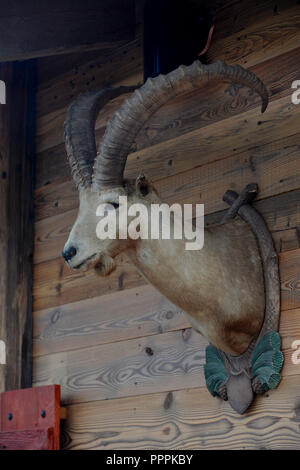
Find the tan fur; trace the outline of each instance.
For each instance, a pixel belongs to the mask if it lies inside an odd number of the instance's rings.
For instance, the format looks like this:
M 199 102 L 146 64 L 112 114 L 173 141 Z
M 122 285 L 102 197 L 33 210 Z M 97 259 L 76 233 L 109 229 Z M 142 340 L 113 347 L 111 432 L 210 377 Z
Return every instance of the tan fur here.
M 248 226 L 240 219 L 205 230 L 204 249 L 196 251 L 185 251 L 185 240 L 129 240 L 99 240 L 96 235 L 96 226 L 99 220 L 96 211 L 99 204 L 105 202 L 118 202 L 119 195 L 128 195 L 128 205 L 139 202 L 151 207 L 151 203 L 161 203 L 155 190 L 144 178 L 138 178 L 136 182 L 127 183 L 126 188 L 122 187 L 97 193 L 91 187 L 80 191 L 80 206 L 78 216 L 65 247 L 75 246 L 78 254 L 68 262 L 71 268 L 88 268 L 92 263 L 99 274 L 108 275 L 115 267 L 114 257 L 121 252 L 125 252 L 145 278 L 172 302 L 185 311 L 194 329 L 206 336 L 211 343 L 230 354 L 239 354 L 245 351 L 250 341 L 259 334 L 264 314 L 264 287 L 261 263 L 256 241 Z M 143 185 L 148 187 L 149 192 L 145 197 L 141 191 Z

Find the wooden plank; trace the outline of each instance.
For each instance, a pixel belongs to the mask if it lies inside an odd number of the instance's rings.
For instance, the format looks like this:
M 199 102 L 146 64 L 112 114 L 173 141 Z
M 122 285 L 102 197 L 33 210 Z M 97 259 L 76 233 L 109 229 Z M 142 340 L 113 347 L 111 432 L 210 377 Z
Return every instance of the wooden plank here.
M 70 270 L 63 259 L 54 260 L 36 265 L 34 269 L 34 285 L 33 289 L 34 310 L 39 310 L 55 306 L 62 305 L 87 298 L 91 298 L 125 289 L 136 287 L 140 285 L 144 285 L 145 281 L 132 264 L 122 256 L 118 258 L 118 265 L 115 271 L 108 277 L 101 278 L 96 274 L 94 270 L 75 272 Z
M 37 221 L 61 214 L 73 209 L 78 209 L 79 201 L 78 192 L 75 185 L 71 179 L 66 182 L 55 184 L 49 184 L 35 191 L 34 201 L 35 209 L 35 220 Z
M 293 250 L 287 252 L 280 255 L 280 269 L 281 289 L 282 295 L 281 300 L 282 308 L 287 309 L 299 308 L 300 302 L 300 250 Z
M 114 46 L 113 48 L 87 51 L 83 52 L 69 53 L 61 55 L 42 57 L 37 60 L 38 86 L 37 93 L 40 98 L 39 92 L 50 86 L 54 79 L 56 80 L 65 73 L 72 73 L 73 76 L 85 72 L 87 79 L 91 78 L 93 76 L 89 76 L 89 72 L 96 67 L 103 67 L 119 49 Z M 144 0 L 138 0 L 135 5 L 135 36 L 133 41 L 128 42 L 123 51 L 126 56 L 126 47 L 130 47 L 133 43 L 142 40 L 143 16 L 143 4 Z M 38 108 L 37 113 L 39 114 L 40 108 Z M 47 112 L 47 108 L 42 113 Z M 41 106 L 41 111 L 43 110 L 43 106 Z M 122 48 L 124 46 L 118 46 Z
M 275 15 L 270 14 L 255 21 L 255 7 L 253 7 L 252 14 L 252 20 L 249 25 L 241 30 L 227 35 L 218 39 L 216 35 L 208 52 L 208 60 L 213 61 L 221 59 L 231 64 L 238 64 L 248 67 L 259 63 L 277 56 L 279 54 L 286 53 L 295 48 L 295 44 L 299 44 L 300 38 L 300 9 L 299 5 L 295 0 L 295 6 Z
M 295 250 L 299 248 L 300 248 L 300 237 L 299 228 L 295 228 L 295 229 L 286 230 L 284 231 L 280 231 L 273 233 L 273 239 L 275 244 L 275 248 L 277 252 L 282 253 L 286 251 Z
M 222 120 L 234 115 L 239 114 L 253 108 L 257 109 L 257 116 L 259 120 L 259 111 L 257 107 L 259 102 L 258 96 L 249 92 L 247 88 L 235 88 L 231 86 L 220 84 L 212 84 L 204 86 L 196 92 L 183 95 L 164 106 L 156 113 L 152 117 L 140 132 L 135 145 L 138 150 L 172 139 L 180 135 Z M 42 142 L 44 150 L 37 155 L 37 188 L 49 182 L 62 181 L 69 179 L 69 171 L 65 161 L 66 160 L 64 146 L 62 142 L 62 131 L 66 110 L 62 108 L 54 114 L 47 111 L 47 116 L 43 117 L 39 125 L 47 140 Z M 291 96 L 291 83 L 299 77 L 298 59 L 300 51 L 299 48 L 251 68 L 264 82 L 268 86 L 272 101 L 287 96 Z M 102 110 L 96 124 L 96 136 L 98 143 L 104 132 L 107 121 L 121 104 L 124 97 L 120 97 Z M 55 141 L 55 147 L 51 146 Z M 57 94 L 57 87 L 54 92 Z M 55 171 L 58 167 L 59 171 Z
M 264 70 L 261 66 L 257 65 L 262 62 L 268 63 L 268 59 L 270 59 L 267 54 L 267 48 L 265 47 L 263 51 L 263 60 L 258 61 L 254 61 L 253 66 L 257 66 L 253 70 L 270 86 L 271 92 L 274 91 L 278 92 L 276 82 L 277 82 L 276 77 L 283 77 L 283 69 L 286 74 L 290 66 L 292 70 L 297 68 L 297 60 L 289 61 L 289 53 L 294 49 L 297 42 L 293 35 L 292 37 L 293 47 L 287 51 L 285 47 L 284 38 L 281 34 L 280 28 L 277 32 L 278 39 L 281 43 L 281 47 L 276 50 L 275 56 L 272 55 L 271 59 L 274 59 L 274 66 L 267 67 L 267 72 L 264 72 Z M 49 83 L 45 83 L 45 91 L 39 94 L 39 101 L 41 109 L 44 109 L 44 112 L 48 113 L 52 108 L 49 109 L 49 104 L 54 103 L 55 108 L 53 109 L 58 109 L 58 104 L 59 100 L 57 96 L 57 77 L 53 80 L 53 84 Z M 61 93 L 65 100 L 71 95 L 77 95 L 72 91 L 75 90 L 76 92 L 76 87 L 78 84 L 78 80 L 82 79 L 82 83 L 77 91 L 77 92 L 82 91 L 82 87 L 88 82 L 93 86 L 93 82 L 87 77 L 87 81 L 85 76 L 82 78 L 80 73 L 74 76 L 73 72 L 73 76 L 69 75 L 64 79 L 65 83 L 64 87 L 68 87 Z M 224 96 L 220 95 L 222 99 L 220 100 L 216 100 L 215 102 L 219 101 L 221 104 L 217 110 L 219 110 L 219 113 L 222 117 L 222 109 L 224 110 L 230 111 L 230 106 L 222 106 L 224 101 Z M 205 93 L 203 94 L 211 98 L 210 109 L 215 107 L 212 104 L 213 99 L 214 95 L 214 89 L 212 89 L 212 93 Z M 172 121 L 177 125 L 169 126 L 175 128 L 181 126 L 181 118 L 176 118 Z M 289 9 L 288 12 L 291 16 L 292 20 L 297 24 L 297 23 L 293 16 L 294 9 Z M 251 101 L 251 96 L 249 99 L 245 93 L 244 98 L 242 94 L 242 103 L 238 102 L 239 107 L 243 104 L 243 100 L 247 99 Z M 153 135 L 150 128 L 148 133 L 145 137 L 149 140 Z M 202 113 L 202 118 L 208 119 L 208 115 L 211 113 Z M 100 80 L 96 80 L 97 86 L 100 87 L 101 85 L 101 77 Z M 192 119 L 188 119 L 187 126 L 192 124 Z M 265 23 L 261 26 L 263 29 L 261 34 L 264 34 Z M 47 97 L 45 102 L 43 97 L 45 93 Z M 220 58 L 218 54 L 213 60 Z M 170 113 L 165 112 L 167 116 L 170 116 Z M 280 60 L 277 56 L 281 53 Z M 63 103 L 60 103 L 60 109 L 63 105 Z M 84 72 L 89 74 L 88 69 Z M 235 109 L 238 106 L 236 105 L 232 107 Z M 286 59 L 289 63 L 284 63 Z M 276 65 L 278 60 L 280 65 Z M 52 99 L 54 95 L 57 99 Z M 204 98 L 204 103 L 208 100 Z M 117 66 L 114 70 L 118 71 Z M 276 14 L 276 18 L 280 17 Z M 259 36 L 259 32 L 255 34 Z M 188 109 L 187 107 L 186 113 L 188 113 Z M 154 135 L 158 133 L 154 131 Z M 288 76 L 284 79 L 287 80 Z M 271 19 L 268 17 L 268 21 Z M 93 66 L 93 63 L 89 64 Z M 183 116 L 182 116 L 184 121 L 184 114 Z M 273 35 L 275 34 L 273 30 Z M 140 64 L 141 67 L 141 61 Z M 199 115 L 198 118 L 199 121 Z
M 280 253 L 294 249 L 300 248 L 299 225 L 300 227 L 300 191 L 298 190 L 289 192 L 254 202 L 254 206 L 262 215 L 267 224 L 269 229 L 272 233 L 273 238 L 277 252 Z M 207 215 L 206 214 L 205 221 L 206 226 L 212 226 L 221 222 L 226 212 L 226 210 L 218 212 Z
M 248 88 L 213 82 L 209 84 L 205 83 L 198 91 L 185 94 L 173 100 L 165 105 L 153 115 L 140 132 L 136 141 L 136 151 L 174 138 L 180 135 L 209 125 L 235 115 L 246 112 L 251 109 L 256 109 L 258 118 L 259 114 L 260 98 L 256 93 L 252 93 Z M 291 83 L 299 77 L 299 61 L 300 47 L 276 57 L 248 68 L 264 82 L 268 89 L 271 102 L 283 97 L 291 95 Z
M 37 154 L 36 177 L 36 188 L 55 182 L 63 182 L 70 179 L 70 170 L 68 166 L 64 142 L 49 148 Z M 47 142 L 51 143 L 53 139 L 62 142 L 62 134 L 63 124 L 66 118 L 66 108 L 56 111 L 46 116 L 46 124 L 45 133 L 40 140 L 43 145 Z M 96 123 L 96 140 L 100 141 L 104 134 L 106 125 L 108 121 L 126 98 L 130 94 L 124 94 L 108 103 L 103 109 L 99 123 L 100 128 L 98 128 L 98 123 Z M 129 78 L 124 80 L 124 84 L 129 85 L 134 85 L 138 83 L 139 77 L 135 76 Z M 39 119 L 44 121 L 44 118 Z
M 55 110 L 39 117 L 37 121 L 36 143 L 38 154 L 63 142 L 63 126 L 66 118 L 67 106 L 66 107 Z M 132 62 L 127 63 L 127 68 L 131 67 L 126 74 L 125 70 L 122 78 L 115 77 L 111 74 L 110 74 L 106 81 L 104 81 L 102 86 L 107 86 L 136 85 L 140 84 L 141 76 L 139 72 L 135 73 L 136 65 Z M 114 112 L 120 105 L 124 98 L 125 95 L 117 99 L 116 98 L 113 104 L 108 104 L 101 115 L 102 122 L 96 123 L 96 127 L 101 127 L 99 136 L 101 137 L 104 132 L 107 120 L 112 116 Z M 67 97 L 69 106 L 76 98 L 77 94 L 69 92 Z M 53 99 L 54 100 L 58 99 L 58 88 L 55 88 Z M 89 86 L 90 82 L 86 81 L 86 86 L 83 90 L 92 88 Z M 114 66 L 114 71 L 119 70 L 118 64 Z M 102 87 L 94 86 L 93 89 L 97 89 Z M 105 77 L 107 75 L 100 74 Z
M 36 356 L 78 349 L 103 344 L 162 333 L 190 327 L 190 323 L 181 310 L 172 304 L 151 285 L 147 285 L 139 287 L 84 300 L 35 312 L 34 319 L 33 354 Z M 299 316 L 290 314 L 287 321 L 281 324 L 281 333 L 285 336 L 300 336 L 300 326 L 296 322 Z
M 112 85 L 116 86 L 127 78 L 134 77 L 139 73 L 139 78 L 136 84 L 142 81 L 142 63 L 141 40 L 138 38 L 125 45 L 91 58 L 88 55 L 85 60 L 80 61 L 61 74 L 58 73 L 39 83 L 39 88 L 37 94 L 38 103 L 37 110 L 37 114 L 40 120 L 42 126 L 45 121 L 46 115 L 60 112 L 65 114 L 67 108 L 80 92 L 91 90 L 96 90 L 108 85 Z M 40 150 L 39 144 L 37 150 Z
M 32 296 L 32 263 L 33 241 L 33 190 L 34 158 L 33 160 L 35 67 L 33 62 L 21 63 L 0 64 L 0 77 L 6 84 L 6 105 L 0 105 L 0 209 L 1 226 L 0 247 L 1 268 L 0 275 L 0 339 L 6 342 L 7 360 L 7 365 L 0 365 L 0 391 L 31 386 L 31 362 Z
M 189 329 L 123 341 L 77 350 L 64 352 L 37 357 L 34 362 L 34 385 L 39 386 L 55 382 L 61 385 L 62 400 L 63 404 L 87 401 L 102 400 L 124 396 L 137 395 L 157 391 L 190 387 L 198 387 L 204 384 L 203 368 L 204 360 L 204 351 L 207 341 L 198 334 Z
M 285 231 L 298 227 L 300 223 L 300 213 L 299 215 L 300 208 L 299 204 L 300 190 L 292 191 L 268 198 L 254 201 L 253 205 L 263 216 L 269 228 L 273 233 L 276 232 Z M 209 226 L 215 225 L 221 223 L 222 219 L 226 212 L 226 209 L 223 211 L 212 213 L 205 217 L 206 225 Z
M 261 213 L 265 219 L 272 233 L 276 246 L 278 252 L 299 248 L 300 210 L 300 190 L 296 190 L 288 193 L 285 193 L 255 202 L 255 206 Z M 77 216 L 77 208 L 36 222 L 35 229 L 34 264 L 52 260 L 60 257 L 64 245 L 74 222 Z M 204 192 L 205 216 L 205 222 L 207 226 L 216 224 L 220 222 L 225 213 L 224 211 L 210 214 L 206 212 L 206 200 L 214 201 L 215 204 L 221 204 L 221 201 L 217 201 L 213 193 L 215 189 L 215 182 L 210 180 L 211 190 L 207 189 L 208 197 L 206 198 Z M 200 188 L 207 180 L 204 173 L 204 178 L 199 181 Z
M 291 97 L 287 96 L 270 103 L 269 108 L 262 117 L 257 108 L 209 125 L 167 141 L 130 154 L 127 161 L 125 176 L 137 176 L 138 171 L 142 170 L 154 180 L 166 178 L 208 163 L 231 156 L 236 153 L 241 153 L 249 150 L 295 134 L 300 114 L 300 107 L 292 104 Z
M 184 203 L 205 203 L 205 214 L 225 209 L 226 204 L 222 202 L 222 197 L 225 191 L 230 188 L 239 191 L 247 184 L 254 181 L 259 185 L 259 199 L 268 197 L 299 188 L 299 168 L 298 161 L 300 138 L 298 134 L 264 145 L 258 146 L 241 153 L 237 151 L 230 157 L 218 160 L 215 153 L 215 161 L 157 181 L 151 171 L 146 172 L 149 178 L 154 182 L 162 201 L 169 203 L 177 202 Z M 36 221 L 55 216 L 78 207 L 78 193 L 73 183 L 70 179 L 68 182 L 57 184 L 50 184 L 36 191 L 35 196 L 35 213 Z M 189 155 L 189 144 L 194 147 L 190 154 L 190 161 L 197 165 L 199 152 L 190 141 L 185 152 L 182 147 L 182 155 Z M 132 173 L 136 176 L 147 166 L 142 164 L 137 165 Z M 294 123 L 289 132 L 294 132 Z M 231 137 L 231 143 L 236 140 Z M 151 166 L 150 154 L 148 160 Z M 162 160 L 161 167 L 165 165 Z M 165 155 L 163 160 L 168 160 Z
M 0 430 L 3 432 L 31 431 L 52 429 L 53 449 L 59 449 L 60 445 L 60 389 L 59 385 L 50 385 L 38 388 L 29 388 L 2 393 L 1 398 L 1 421 Z
M 200 450 L 213 449 L 253 449 L 257 450 L 268 449 L 300 449 L 299 418 L 300 383 L 299 376 L 284 377 L 278 389 L 256 398 L 249 412 L 242 417 L 235 413 L 228 403 L 212 397 L 205 388 L 188 389 L 141 396 L 72 405 L 68 407 L 68 417 L 63 435 L 63 447 L 74 450 L 85 449 L 121 450 L 152 449 L 158 450 L 179 449 L 196 449 Z
M 161 294 L 150 285 L 139 287 L 80 301 L 35 312 L 34 317 L 33 350 L 34 357 L 47 354 L 93 346 L 128 339 L 146 336 L 189 327 L 191 326 L 180 309 L 172 304 Z
M 74 74 L 77 72 L 88 63 L 94 61 L 98 61 L 102 63 L 104 58 L 106 58 L 115 51 L 116 47 L 113 48 L 71 53 L 67 53 L 62 55 L 57 55 L 42 57 L 37 59 L 37 77 L 38 81 L 37 88 L 37 96 L 39 97 L 40 92 L 53 80 L 72 70 Z M 37 108 L 40 108 L 39 104 L 37 102 Z M 39 115 L 38 110 L 37 111 L 37 115 Z
M 105 48 L 133 39 L 135 31 L 135 6 L 133 0 L 112 0 L 99 2 L 95 0 L 87 0 L 83 2 L 79 0 L 52 0 L 51 5 L 47 2 L 41 2 L 37 4 L 35 0 L 27 0 L 26 5 L 21 1 L 6 3 L 2 9 L 2 20 L 0 24 L 0 37 L 5 39 L 0 42 L 1 55 L 0 60 L 5 61 L 20 60 L 62 53 L 70 51 L 87 50 L 91 48 Z
M 239 192 L 250 182 L 256 182 L 259 187 L 258 200 L 263 198 L 268 197 L 299 188 L 300 171 L 297 162 L 299 158 L 299 134 L 294 137 L 253 149 L 234 157 L 218 161 L 211 164 L 202 166 L 157 182 L 156 186 L 162 200 L 171 203 L 180 201 L 180 204 L 189 203 L 204 203 L 207 214 L 226 208 L 226 204 L 221 199 L 227 188 L 233 189 Z
M 44 430 L 24 431 L 4 432 L 0 432 L 0 450 L 55 450 L 54 444 L 53 429 L 52 428 Z
M 44 219 L 36 223 L 35 229 L 34 254 L 34 264 L 36 264 L 58 258 L 60 257 L 65 243 L 77 216 L 77 209 L 57 215 L 59 216 L 56 216 Z
M 186 329 L 161 334 L 69 351 L 36 357 L 34 364 L 34 386 L 39 386 L 54 382 L 61 384 L 62 402 L 66 404 L 114 398 L 204 386 L 203 366 L 205 362 L 205 349 L 208 343 L 206 339 L 191 329 Z M 293 351 L 291 347 L 293 341 L 297 339 L 298 327 L 295 331 L 290 327 L 285 327 L 282 346 L 285 356 L 285 362 L 282 372 L 283 376 L 296 375 L 299 371 L 299 366 L 292 363 L 291 356 Z M 292 320 L 293 325 L 300 322 L 300 309 L 281 313 L 281 326 L 289 322 L 289 317 L 296 318 Z
M 217 24 L 214 36 L 214 40 L 218 41 L 232 34 L 245 31 L 250 26 L 254 26 L 263 21 L 268 21 L 272 20 L 274 16 L 278 16 L 297 5 L 297 0 L 261 0 L 254 4 L 252 0 L 224 1 L 216 8 L 217 18 L 216 24 Z

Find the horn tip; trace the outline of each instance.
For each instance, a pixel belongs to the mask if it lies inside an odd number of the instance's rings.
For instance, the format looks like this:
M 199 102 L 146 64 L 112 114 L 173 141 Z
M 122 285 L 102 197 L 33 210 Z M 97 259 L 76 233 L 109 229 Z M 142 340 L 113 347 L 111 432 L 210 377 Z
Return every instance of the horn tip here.
M 261 111 L 262 115 L 266 110 L 268 106 L 268 99 L 264 99 L 262 103 Z

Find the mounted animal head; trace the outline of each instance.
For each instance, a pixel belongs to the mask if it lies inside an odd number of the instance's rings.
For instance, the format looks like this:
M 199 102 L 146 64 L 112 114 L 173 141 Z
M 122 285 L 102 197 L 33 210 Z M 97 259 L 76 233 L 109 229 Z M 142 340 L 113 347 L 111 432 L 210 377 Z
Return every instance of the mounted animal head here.
M 257 92 L 262 97 L 262 113 L 266 109 L 268 102 L 268 93 L 264 85 L 257 76 L 237 65 L 229 66 L 220 61 L 210 65 L 204 65 L 197 61 L 190 66 L 181 66 L 167 75 L 149 79 L 126 100 L 115 114 L 108 124 L 98 152 L 96 150 L 94 127 L 98 112 L 110 100 L 122 94 L 133 91 L 136 87 L 107 88 L 97 92 L 88 92 L 79 96 L 77 100 L 69 108 L 65 125 L 65 137 L 66 149 L 73 178 L 79 191 L 80 204 L 78 216 L 62 254 L 69 266 L 75 269 L 83 268 L 93 263 L 102 274 L 109 274 L 114 267 L 114 257 L 128 246 L 129 240 L 100 240 L 96 234 L 96 227 L 100 217 L 96 215 L 97 207 L 102 203 L 107 203 L 110 210 L 121 210 L 118 206 L 119 196 L 124 194 L 128 199 L 128 206 L 133 203 L 150 204 L 159 200 L 154 188 L 144 177 L 138 177 L 136 181 L 125 181 L 123 176 L 127 157 L 138 134 L 148 120 L 160 107 L 177 96 L 196 89 L 205 82 L 218 81 L 244 85 Z

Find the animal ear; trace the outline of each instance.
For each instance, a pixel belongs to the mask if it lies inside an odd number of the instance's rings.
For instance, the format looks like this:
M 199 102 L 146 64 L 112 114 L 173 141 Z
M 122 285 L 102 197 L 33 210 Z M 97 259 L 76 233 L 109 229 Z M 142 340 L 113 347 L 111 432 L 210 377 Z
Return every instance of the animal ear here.
M 142 174 L 138 176 L 136 180 L 136 192 L 143 197 L 147 196 L 150 191 L 150 189 L 151 185 L 144 174 Z

